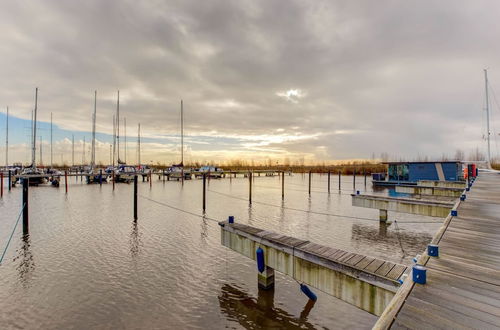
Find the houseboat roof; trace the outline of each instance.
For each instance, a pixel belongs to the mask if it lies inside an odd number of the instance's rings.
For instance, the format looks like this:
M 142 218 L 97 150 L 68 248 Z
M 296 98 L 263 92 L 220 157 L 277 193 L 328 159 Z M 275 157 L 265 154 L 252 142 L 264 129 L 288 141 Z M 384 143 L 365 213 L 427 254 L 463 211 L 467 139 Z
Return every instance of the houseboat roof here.
M 426 164 L 433 163 L 431 164 L 438 163 L 462 163 L 462 161 L 458 160 L 451 160 L 447 161 L 396 161 L 382 162 L 382 164 L 390 164 L 388 165 L 397 164 Z

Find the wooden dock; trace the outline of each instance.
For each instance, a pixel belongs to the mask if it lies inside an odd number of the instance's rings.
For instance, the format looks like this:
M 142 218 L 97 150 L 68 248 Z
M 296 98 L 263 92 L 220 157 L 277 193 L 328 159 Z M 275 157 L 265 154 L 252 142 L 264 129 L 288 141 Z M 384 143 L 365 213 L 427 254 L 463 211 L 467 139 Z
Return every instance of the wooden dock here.
M 406 266 L 379 259 L 313 243 L 309 241 L 284 235 L 237 223 L 220 222 L 221 230 L 221 244 L 251 259 L 256 260 L 256 251 L 258 247 L 264 249 L 266 267 L 271 268 L 302 282 L 376 315 L 381 315 L 399 287 L 399 278 L 408 270 Z
M 500 174 L 492 173 L 480 173 L 470 191 L 466 193 L 466 200 L 461 202 L 457 208 L 458 216 L 448 216 L 443 226 L 431 241 L 439 246 L 439 257 L 429 257 L 426 252 L 417 262 L 427 268 L 427 284 L 416 284 L 411 279 L 411 273 L 373 329 L 471 329 L 500 329 Z

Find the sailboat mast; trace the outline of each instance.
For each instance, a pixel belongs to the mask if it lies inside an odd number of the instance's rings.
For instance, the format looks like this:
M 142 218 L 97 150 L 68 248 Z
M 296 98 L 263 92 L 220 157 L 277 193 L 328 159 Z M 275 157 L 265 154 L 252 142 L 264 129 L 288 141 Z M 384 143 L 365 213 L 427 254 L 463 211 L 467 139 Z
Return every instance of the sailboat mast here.
M 116 146 L 116 117 L 117 116 L 113 115 L 113 149 L 112 166 L 115 166 L 115 162 Z
M 40 136 L 40 165 L 43 166 L 43 161 L 42 146 L 42 136 Z
M 74 134 L 72 134 L 72 167 L 74 167 Z
M 86 160 L 85 159 L 86 144 L 85 135 L 83 138 L 83 144 L 82 159 L 82 165 L 85 165 Z
M 138 136 L 137 145 L 138 143 L 137 152 L 137 156 L 138 166 L 140 166 L 141 162 L 141 157 L 140 159 L 141 154 L 140 147 L 140 122 L 138 125 Z
M 94 110 L 92 118 L 92 141 L 91 160 L 91 168 L 93 169 L 95 165 L 95 140 L 96 120 L 96 100 L 97 92 L 95 89 L 94 98 Z
M 8 160 L 8 140 L 9 134 L 8 129 L 9 131 L 9 108 L 7 105 L 6 127 L 6 167 L 7 167 L 9 163 Z
M 183 167 L 184 165 L 184 108 L 181 99 L 181 163 Z
M 491 163 L 490 144 L 490 129 L 489 108 L 489 101 L 488 86 L 488 82 L 487 69 L 484 69 L 485 85 L 486 106 L 486 110 L 487 128 L 487 159 L 488 165 L 489 167 Z
M 127 163 L 127 141 L 126 124 L 126 118 L 124 118 L 124 162 Z
M 51 142 L 50 149 L 50 166 L 53 167 L 53 118 L 52 113 L 51 111 L 51 115 L 50 132 L 50 144 Z
M 36 88 L 35 93 L 35 105 L 33 119 L 33 132 L 32 147 L 32 165 L 33 169 L 36 168 L 36 131 L 37 111 L 37 102 L 38 92 L 38 88 Z
M 117 159 L 119 163 L 120 161 L 120 157 L 119 150 L 120 152 L 119 135 L 120 135 L 119 128 L 120 119 L 119 118 L 119 102 L 120 94 L 118 89 L 117 104 L 117 115 L 116 119 L 117 129 L 117 137 L 116 135 L 117 143 Z

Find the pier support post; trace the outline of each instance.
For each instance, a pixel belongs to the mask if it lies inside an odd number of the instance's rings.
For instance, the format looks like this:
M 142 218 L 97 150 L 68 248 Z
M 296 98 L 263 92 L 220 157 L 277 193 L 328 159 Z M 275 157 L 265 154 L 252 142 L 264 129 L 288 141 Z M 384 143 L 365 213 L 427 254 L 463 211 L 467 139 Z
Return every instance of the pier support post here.
M 203 212 L 205 212 L 206 208 L 206 175 L 207 174 L 203 173 Z
M 249 204 L 252 204 L 252 172 L 250 172 L 248 173 L 249 181 Z
M 29 210 L 28 199 L 29 179 L 27 178 L 23 178 L 23 190 L 22 194 L 23 200 L 23 207 L 24 205 L 23 212 L 23 234 L 25 235 L 29 233 Z
M 133 196 L 134 204 L 134 221 L 137 221 L 138 217 L 137 203 L 137 196 L 138 178 L 136 174 L 134 177 L 134 198 Z
M 308 191 L 309 195 L 311 195 L 311 176 L 312 174 L 310 170 L 309 172 L 309 176 Z
M 282 185 L 282 200 L 284 200 L 284 187 L 285 173 L 286 172 L 282 171 L 281 175 L 282 183 L 281 181 Z
M 386 210 L 380 209 L 379 212 L 379 220 L 382 222 L 386 222 L 388 218 L 388 211 Z
M 268 290 L 273 289 L 274 287 L 274 269 L 270 267 L 266 266 L 265 270 L 262 273 L 258 272 L 258 285 L 259 289 Z
M 68 184 L 67 171 L 65 171 L 65 192 L 67 195 L 68 191 Z

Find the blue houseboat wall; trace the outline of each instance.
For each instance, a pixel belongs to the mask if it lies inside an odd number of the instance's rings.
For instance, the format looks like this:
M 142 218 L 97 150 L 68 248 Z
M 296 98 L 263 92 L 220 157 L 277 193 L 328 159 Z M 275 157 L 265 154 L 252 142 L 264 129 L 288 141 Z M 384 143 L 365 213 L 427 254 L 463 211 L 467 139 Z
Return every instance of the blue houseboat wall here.
M 460 162 L 397 162 L 393 163 L 388 163 L 388 182 L 402 182 L 415 183 L 421 180 L 434 180 L 457 181 L 462 179 L 462 167 Z

